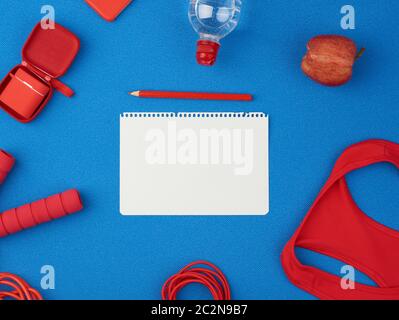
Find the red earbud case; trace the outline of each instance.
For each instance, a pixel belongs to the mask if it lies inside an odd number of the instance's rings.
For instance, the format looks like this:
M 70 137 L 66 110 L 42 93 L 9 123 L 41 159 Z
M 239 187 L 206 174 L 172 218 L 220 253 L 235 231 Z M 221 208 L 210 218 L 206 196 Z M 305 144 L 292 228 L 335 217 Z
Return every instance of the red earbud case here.
M 110 22 L 114 21 L 118 16 L 132 1 L 133 0 L 85 0 L 101 17 Z
M 22 53 L 23 62 L 14 67 L 6 76 L 0 84 L 0 107 L 17 120 L 24 123 L 32 121 L 42 110 L 48 102 L 53 93 L 54 88 L 69 97 L 74 94 L 73 90 L 58 80 L 68 69 L 77 55 L 80 45 L 79 39 L 67 29 L 56 23 L 54 29 L 43 29 L 40 23 L 35 26 L 23 48 Z

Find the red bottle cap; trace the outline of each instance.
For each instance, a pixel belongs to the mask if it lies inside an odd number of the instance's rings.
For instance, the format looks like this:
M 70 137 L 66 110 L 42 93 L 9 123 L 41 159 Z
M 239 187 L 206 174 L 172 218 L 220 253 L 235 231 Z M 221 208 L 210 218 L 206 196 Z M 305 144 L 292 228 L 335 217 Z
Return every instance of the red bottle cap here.
M 197 43 L 197 62 L 202 65 L 207 66 L 211 66 L 215 63 L 218 53 L 220 46 L 220 44 L 216 42 L 207 40 L 199 40 Z
M 9 172 L 10 172 L 14 165 L 15 161 L 15 160 L 11 155 L 4 151 L 0 149 L 0 184 L 3 182 Z

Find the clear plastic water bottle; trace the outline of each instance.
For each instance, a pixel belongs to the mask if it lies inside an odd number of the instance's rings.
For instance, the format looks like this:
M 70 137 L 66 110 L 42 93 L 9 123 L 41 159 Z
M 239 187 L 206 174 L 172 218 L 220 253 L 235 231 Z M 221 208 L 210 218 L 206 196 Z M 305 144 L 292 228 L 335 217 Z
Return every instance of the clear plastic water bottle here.
M 190 0 L 189 17 L 191 23 L 195 31 L 199 34 L 200 39 L 197 44 L 197 60 L 200 65 L 210 66 L 215 63 L 220 46 L 220 42 L 219 41 L 230 33 L 235 29 L 239 21 L 241 8 L 241 0 Z

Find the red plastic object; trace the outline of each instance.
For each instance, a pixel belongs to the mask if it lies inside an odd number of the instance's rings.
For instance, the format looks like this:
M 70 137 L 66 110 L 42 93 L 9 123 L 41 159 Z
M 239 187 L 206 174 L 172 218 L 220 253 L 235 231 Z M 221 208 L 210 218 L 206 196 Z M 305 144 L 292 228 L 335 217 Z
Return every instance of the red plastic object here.
M 78 53 L 80 45 L 79 39 L 72 33 L 60 25 L 55 23 L 55 29 L 42 29 L 40 22 L 35 26 L 23 48 L 22 52 L 23 62 L 12 69 L 0 84 L 0 107 L 20 122 L 26 123 L 32 121 L 42 110 L 48 102 L 52 95 L 54 88 L 69 97 L 75 92 L 57 79 L 67 71 Z
M 220 46 L 220 44 L 219 43 L 207 40 L 199 40 L 197 43 L 197 62 L 202 65 L 207 66 L 213 66 L 216 61 Z
M 0 238 L 16 233 L 25 229 L 30 228 L 42 223 L 57 219 L 81 210 L 83 207 L 78 190 L 73 189 L 62 193 L 54 195 L 44 199 L 13 209 L 8 210 L 0 214 Z
M 289 279 L 297 286 L 322 299 L 355 300 L 399 300 L 399 232 L 383 225 L 370 218 L 357 206 L 350 193 L 345 178 L 348 173 L 366 166 L 381 162 L 388 162 L 399 168 L 399 144 L 381 140 L 370 140 L 352 146 L 345 151 L 336 163 L 331 175 L 297 231 L 284 248 L 282 255 L 282 265 Z M 295 254 L 295 246 L 311 250 L 345 262 L 370 277 L 379 287 L 374 287 L 354 282 L 354 289 L 341 289 L 341 278 L 311 266 L 303 265 L 297 258 Z
M 198 283 L 207 287 L 215 300 L 231 300 L 231 294 L 230 287 L 226 278 L 222 271 L 213 264 L 206 261 L 197 261 L 192 263 L 191 263 L 182 269 L 176 274 L 170 277 L 165 283 L 162 288 L 162 300 L 176 300 L 178 292 L 189 284 Z M 208 268 L 199 267 L 201 265 L 206 265 Z
M 110 22 L 114 21 L 119 15 L 132 1 L 133 0 L 85 0 L 101 17 Z
M 15 161 L 15 160 L 12 155 L 11 155 L 3 150 L 0 149 L 0 184 L 2 184 L 5 179 L 10 171 L 11 171 L 14 165 Z

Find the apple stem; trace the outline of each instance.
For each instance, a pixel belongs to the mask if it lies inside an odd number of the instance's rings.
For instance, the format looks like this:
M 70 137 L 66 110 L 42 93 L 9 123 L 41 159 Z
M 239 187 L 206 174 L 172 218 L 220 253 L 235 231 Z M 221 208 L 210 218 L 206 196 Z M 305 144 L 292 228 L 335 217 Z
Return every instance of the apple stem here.
M 355 60 L 358 60 L 364 53 L 366 49 L 365 48 L 361 48 L 357 55 L 356 54 Z

